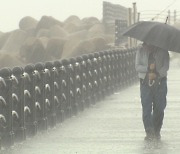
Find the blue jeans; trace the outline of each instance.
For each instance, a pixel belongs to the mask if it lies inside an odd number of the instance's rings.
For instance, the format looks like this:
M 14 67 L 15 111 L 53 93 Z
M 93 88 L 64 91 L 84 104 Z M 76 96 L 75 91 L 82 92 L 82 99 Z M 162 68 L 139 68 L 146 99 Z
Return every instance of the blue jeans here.
M 160 80 L 156 81 L 154 85 L 153 86 L 149 86 L 148 83 L 141 79 L 140 80 L 140 89 L 141 95 L 142 111 L 142 115 L 144 127 L 147 134 L 150 134 L 155 133 L 155 135 L 160 135 L 160 131 L 163 123 L 164 114 L 164 110 L 166 106 L 167 85 L 167 78 L 165 77 Z

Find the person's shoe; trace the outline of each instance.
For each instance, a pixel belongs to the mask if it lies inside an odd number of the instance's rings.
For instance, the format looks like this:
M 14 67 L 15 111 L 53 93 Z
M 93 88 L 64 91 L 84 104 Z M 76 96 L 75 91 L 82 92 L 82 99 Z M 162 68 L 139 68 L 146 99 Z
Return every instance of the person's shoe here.
M 154 137 L 151 135 L 146 135 L 144 139 L 146 141 L 152 141 Z
M 155 135 L 155 139 L 157 140 L 161 140 L 161 136 L 160 133 L 159 133 Z

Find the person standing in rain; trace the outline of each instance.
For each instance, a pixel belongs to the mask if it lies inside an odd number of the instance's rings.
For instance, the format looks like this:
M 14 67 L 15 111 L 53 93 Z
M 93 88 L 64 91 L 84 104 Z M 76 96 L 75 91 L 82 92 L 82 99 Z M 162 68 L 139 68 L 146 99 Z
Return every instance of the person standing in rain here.
M 160 133 L 163 122 L 164 114 L 164 110 L 166 106 L 167 84 L 167 72 L 169 68 L 169 55 L 168 51 L 166 51 L 160 48 L 150 45 L 149 45 L 144 42 L 141 47 L 139 51 L 137 51 L 136 56 L 136 62 L 135 64 L 136 70 L 140 79 L 140 92 L 142 108 L 142 116 L 144 127 L 146 133 L 145 140 L 161 139 L 161 135 Z

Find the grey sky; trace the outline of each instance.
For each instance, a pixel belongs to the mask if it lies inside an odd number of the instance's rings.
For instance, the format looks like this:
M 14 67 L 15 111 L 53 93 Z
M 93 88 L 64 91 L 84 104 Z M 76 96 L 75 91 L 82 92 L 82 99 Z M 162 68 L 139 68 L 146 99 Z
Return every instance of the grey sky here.
M 71 15 L 76 15 L 80 17 L 81 18 L 85 17 L 94 16 L 100 19 L 102 18 L 102 4 L 103 0 L 5 0 L 1 2 L 0 9 L 0 15 L 1 13 L 0 22 L 0 31 L 7 32 L 5 31 L 10 31 L 15 29 L 18 28 L 18 24 L 20 20 L 21 19 L 25 16 L 30 16 L 38 20 L 44 15 L 52 16 L 57 19 L 61 21 L 63 21 L 68 17 Z M 137 5 L 138 11 L 147 10 L 158 10 L 160 11 L 164 9 L 169 5 L 173 3 L 173 5 L 167 9 L 171 9 L 173 12 L 175 8 L 177 11 L 179 7 L 180 9 L 180 1 L 178 0 L 105 0 L 107 1 L 115 4 L 119 4 L 124 6 L 127 7 L 132 7 L 132 3 L 136 1 Z

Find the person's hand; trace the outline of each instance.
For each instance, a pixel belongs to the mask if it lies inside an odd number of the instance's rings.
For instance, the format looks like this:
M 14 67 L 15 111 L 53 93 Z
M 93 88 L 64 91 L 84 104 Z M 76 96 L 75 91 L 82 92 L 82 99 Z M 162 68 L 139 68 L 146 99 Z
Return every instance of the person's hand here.
M 154 80 L 156 78 L 156 74 L 154 73 L 149 73 L 148 76 L 149 80 Z
M 150 66 L 150 70 L 155 70 L 155 64 L 153 63 L 151 64 L 150 64 L 149 68 Z

